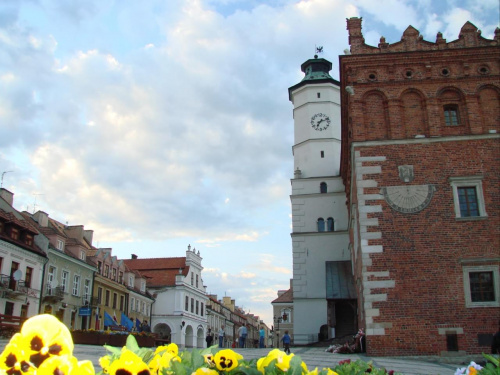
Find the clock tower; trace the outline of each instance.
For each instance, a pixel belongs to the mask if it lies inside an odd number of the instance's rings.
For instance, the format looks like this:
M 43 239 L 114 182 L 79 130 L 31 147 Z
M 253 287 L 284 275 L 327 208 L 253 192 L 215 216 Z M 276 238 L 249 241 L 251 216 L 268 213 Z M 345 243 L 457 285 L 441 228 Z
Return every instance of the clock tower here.
M 301 68 L 305 75 L 301 82 L 289 88 L 289 99 L 293 103 L 294 135 L 293 155 L 294 159 L 294 175 L 291 182 L 293 269 L 293 332 L 295 344 L 307 344 L 318 341 L 318 337 L 325 339 L 335 337 L 338 330 L 337 336 L 355 329 L 356 315 L 352 308 L 342 306 L 346 300 L 355 301 L 355 292 L 352 280 L 348 231 L 348 220 L 344 185 L 340 176 L 341 132 L 340 83 L 329 75 L 332 65 L 328 60 L 315 56 L 302 64 Z

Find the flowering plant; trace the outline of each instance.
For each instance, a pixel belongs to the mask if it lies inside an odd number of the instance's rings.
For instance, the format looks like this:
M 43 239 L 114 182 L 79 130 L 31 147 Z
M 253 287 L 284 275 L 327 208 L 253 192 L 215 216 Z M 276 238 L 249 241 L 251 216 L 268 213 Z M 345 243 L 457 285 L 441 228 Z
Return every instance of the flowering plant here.
M 355 375 L 369 373 L 375 375 L 396 375 L 394 372 L 376 368 L 369 362 L 344 360 L 340 362 L 336 367 L 310 370 L 300 357 L 288 354 L 278 349 L 272 350 L 264 357 L 247 361 L 239 354 L 230 349 L 220 349 L 215 346 L 205 349 L 179 352 L 177 345 L 173 343 L 153 349 L 139 347 L 134 336 L 129 335 L 123 348 L 104 346 L 109 353 L 98 359 L 102 370 L 96 374 L 117 375 Z M 73 356 L 74 345 L 69 329 L 52 315 L 38 315 L 27 320 L 23 325 L 20 332 L 14 335 L 0 356 L 0 375 L 96 375 L 92 362 L 87 360 L 80 361 Z M 482 369 L 471 366 L 457 370 L 456 375 L 467 374 L 472 375 L 476 374 L 487 375 L 498 374 L 498 360 L 492 357 L 487 357 L 491 362 Z

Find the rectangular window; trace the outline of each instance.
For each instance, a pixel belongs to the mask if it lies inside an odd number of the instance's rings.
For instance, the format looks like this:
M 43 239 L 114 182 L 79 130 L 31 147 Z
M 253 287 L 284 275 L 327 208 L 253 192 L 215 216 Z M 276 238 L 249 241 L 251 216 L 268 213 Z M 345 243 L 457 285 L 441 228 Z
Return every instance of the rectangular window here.
M 98 291 L 97 296 L 98 300 L 98 304 L 101 304 L 102 302 L 102 290 L 104 290 L 100 287 L 98 287 Z
M 131 300 L 131 310 L 134 311 L 135 311 L 135 298 L 132 297 Z
M 14 240 L 18 240 L 19 238 L 19 230 L 16 228 L 11 228 L 11 238 Z
M 199 286 L 199 275 L 196 275 L 196 288 L 200 287 Z
M 129 287 L 133 287 L 134 285 L 134 279 L 132 275 L 130 275 L 129 278 L 128 285 Z
M 145 302 L 142 302 L 142 313 L 145 314 L 146 312 L 146 306 Z
M 68 291 L 68 286 L 69 272 L 67 271 L 62 271 L 61 278 L 61 285 L 62 291 L 67 293 Z
M 113 304 L 112 306 L 115 310 L 117 306 L 117 293 L 113 293 Z
M 458 110 L 458 106 L 456 105 L 447 105 L 443 107 L 444 112 L 445 124 L 447 126 L 455 126 L 460 124 Z
M 324 158 L 324 151 L 320 151 L 320 154 L 321 158 Z
M 84 300 L 88 302 L 90 302 L 90 280 L 88 279 L 87 278 L 84 282 Z
M 98 261 L 98 265 L 97 266 L 99 275 L 100 274 L 102 274 L 102 262 L 100 261 Z
M 109 265 L 105 265 L 104 272 L 104 276 L 107 277 L 109 276 Z
M 122 294 L 120 297 L 120 311 L 124 311 L 124 304 L 125 298 Z
M 26 245 L 31 246 L 33 245 L 33 236 L 28 234 L 27 236 L 26 234 L 26 241 L 25 239 Z
M 82 250 L 80 253 L 80 259 L 85 261 L 86 257 L 86 255 L 85 251 Z
M 107 290 L 105 292 L 105 306 L 109 306 L 110 298 L 110 292 L 111 291 Z
M 321 96 L 320 92 L 317 92 L 317 98 L 320 98 Z
M 500 299 L 499 266 L 495 265 L 486 265 L 484 266 L 464 266 L 463 270 L 465 298 L 467 307 L 500 307 Z
M 112 270 L 112 280 L 116 281 L 117 271 L 116 267 L 115 269 L 114 267 Z
M 118 281 L 121 285 L 123 282 L 123 273 L 121 270 L 119 273 L 119 279 Z
M 60 240 L 57 240 L 57 246 L 56 244 L 57 249 L 62 251 L 64 248 L 64 242 Z
M 47 274 L 47 293 L 49 296 L 52 295 L 52 284 L 54 284 L 54 280 L 56 276 L 56 268 L 53 266 L 49 266 L 49 271 Z
M 136 299 L 136 311 L 139 312 L 140 312 L 140 303 L 139 299 Z
M 189 297 L 186 296 L 185 299 L 185 311 L 188 311 L 189 309 Z
M 200 315 L 203 316 L 204 316 L 204 305 L 202 302 L 200 305 Z
M 199 301 L 196 301 L 196 307 L 195 312 L 198 316 L 199 312 Z
M 482 176 L 470 176 L 468 177 L 450 177 L 449 179 L 453 192 L 454 205 L 456 218 L 472 220 L 479 217 L 487 217 L 485 207 L 482 184 Z
M 191 313 L 194 313 L 194 300 L 195 299 L 191 298 Z
M 471 299 L 472 302 L 490 302 L 495 301 L 495 294 L 493 282 L 493 272 L 470 272 L 469 275 Z
M 72 294 L 75 296 L 79 296 L 80 284 L 80 276 L 78 275 L 74 275 L 73 285 L 73 289 Z
M 457 187 L 460 209 L 460 216 L 463 217 L 479 216 L 479 212 L 477 199 L 476 186 L 469 186 L 467 187 Z
M 31 287 L 32 279 L 33 275 L 33 271 L 34 269 L 30 267 L 26 267 L 25 284 L 26 287 Z

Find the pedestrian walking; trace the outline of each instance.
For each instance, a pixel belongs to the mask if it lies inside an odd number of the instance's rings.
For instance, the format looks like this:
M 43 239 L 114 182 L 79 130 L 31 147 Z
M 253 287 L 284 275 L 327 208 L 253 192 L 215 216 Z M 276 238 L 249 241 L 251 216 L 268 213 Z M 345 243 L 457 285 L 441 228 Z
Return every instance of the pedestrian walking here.
M 224 338 L 225 336 L 224 325 L 221 325 L 221 328 L 219 329 L 218 336 L 219 344 L 219 348 L 223 348 L 224 346 Z
M 265 347 L 264 345 L 265 335 L 265 331 L 263 327 L 262 325 L 259 331 L 259 348 L 263 348 Z
M 242 325 L 238 330 L 239 342 L 239 347 L 244 349 L 247 336 L 247 332 L 248 333 L 246 325 Z
M 281 339 L 281 340 L 283 343 L 284 348 L 284 352 L 290 354 L 290 345 L 291 339 L 288 333 L 288 330 L 286 330 L 285 333 Z

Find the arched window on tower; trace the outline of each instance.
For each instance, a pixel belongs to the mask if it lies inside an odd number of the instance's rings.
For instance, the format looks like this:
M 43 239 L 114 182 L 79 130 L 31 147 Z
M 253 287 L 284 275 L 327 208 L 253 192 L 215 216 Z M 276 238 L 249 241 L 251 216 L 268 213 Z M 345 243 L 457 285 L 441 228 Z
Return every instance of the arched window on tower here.
M 320 193 L 327 193 L 327 184 L 325 182 L 321 182 L 320 185 Z
M 318 232 L 324 232 L 325 230 L 325 223 L 323 218 L 318 218 L 317 223 L 318 228 Z
M 330 216 L 327 220 L 327 231 L 332 232 L 334 231 L 334 219 L 331 217 Z

